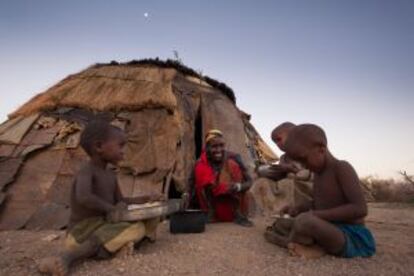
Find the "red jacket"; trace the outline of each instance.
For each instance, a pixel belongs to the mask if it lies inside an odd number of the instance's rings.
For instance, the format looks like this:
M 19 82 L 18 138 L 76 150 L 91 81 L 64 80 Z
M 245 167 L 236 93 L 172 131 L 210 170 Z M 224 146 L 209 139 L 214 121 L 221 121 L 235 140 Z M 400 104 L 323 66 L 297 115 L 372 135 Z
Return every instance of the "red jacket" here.
M 214 200 L 213 205 L 216 215 L 216 219 L 220 221 L 233 221 L 234 217 L 234 213 L 232 201 L 229 197 L 236 197 L 240 200 L 240 194 L 232 195 L 228 194 L 228 190 L 234 183 L 243 181 L 243 173 L 238 163 L 234 160 L 227 157 L 220 172 L 215 172 L 212 166 L 209 164 L 206 152 L 203 152 L 200 157 L 195 166 L 194 172 L 196 192 L 201 208 L 206 211 L 208 210 L 208 206 L 203 194 L 203 191 L 208 185 L 212 185 L 212 193 L 214 198 L 220 198 L 220 200 Z

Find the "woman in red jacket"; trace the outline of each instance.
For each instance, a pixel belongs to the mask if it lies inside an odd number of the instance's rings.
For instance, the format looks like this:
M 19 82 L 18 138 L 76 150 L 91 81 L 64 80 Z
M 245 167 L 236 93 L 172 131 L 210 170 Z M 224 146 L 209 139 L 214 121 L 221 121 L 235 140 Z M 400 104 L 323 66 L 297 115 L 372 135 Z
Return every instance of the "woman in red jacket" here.
M 209 221 L 232 221 L 243 226 L 251 226 L 254 224 L 247 219 L 247 207 L 246 192 L 251 186 L 251 181 L 238 155 L 226 151 L 222 132 L 218 130 L 211 130 L 207 133 L 205 141 L 206 143 L 205 149 L 200 158 L 196 163 L 194 172 L 196 192 L 201 209 L 208 211 Z

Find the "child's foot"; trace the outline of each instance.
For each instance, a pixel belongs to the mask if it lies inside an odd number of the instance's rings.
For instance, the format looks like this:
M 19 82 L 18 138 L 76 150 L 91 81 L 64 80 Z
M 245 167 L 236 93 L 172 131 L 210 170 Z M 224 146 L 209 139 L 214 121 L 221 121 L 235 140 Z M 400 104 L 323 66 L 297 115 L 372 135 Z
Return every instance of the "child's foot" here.
M 288 238 L 281 235 L 280 235 L 271 230 L 267 230 L 264 234 L 265 239 L 270 243 L 283 247 L 287 248 Z
M 111 258 L 113 254 L 108 251 L 102 246 L 100 246 L 97 253 L 96 254 L 96 259 L 101 260 L 106 260 Z
M 154 243 L 156 242 L 156 231 L 155 231 L 151 233 L 147 233 L 145 237 L 143 238 L 149 241 L 147 242 Z
M 62 258 L 56 257 L 50 257 L 42 259 L 38 263 L 38 269 L 41 273 L 45 273 L 54 276 L 64 276 L 68 274 L 68 267 L 67 265 Z
M 319 258 L 325 255 L 326 253 L 324 249 L 317 245 L 307 246 L 296 243 L 289 243 L 288 245 L 288 249 L 289 253 L 291 256 L 302 257 L 308 259 L 314 259 Z
M 150 238 L 146 236 L 144 237 L 140 240 L 134 243 L 134 249 L 137 250 L 138 250 L 143 246 L 149 243 L 150 244 L 154 243 L 157 241 L 155 240 Z

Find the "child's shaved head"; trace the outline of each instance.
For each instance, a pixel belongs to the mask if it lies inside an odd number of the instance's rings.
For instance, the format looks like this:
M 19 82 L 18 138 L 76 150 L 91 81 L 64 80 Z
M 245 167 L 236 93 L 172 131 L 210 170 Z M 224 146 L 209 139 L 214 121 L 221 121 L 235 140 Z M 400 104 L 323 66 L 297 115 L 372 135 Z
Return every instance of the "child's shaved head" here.
M 298 151 L 304 150 L 308 150 L 315 146 L 322 146 L 327 147 L 327 140 L 326 135 L 322 128 L 316 125 L 312 124 L 301 124 L 291 129 L 287 140 L 285 146 L 286 152 L 291 155 L 295 156 Z
M 112 132 L 121 131 L 120 129 L 110 124 L 109 122 L 100 119 L 98 120 L 94 120 L 87 124 L 84 130 L 81 135 L 80 140 L 80 145 L 90 157 L 93 153 L 93 149 L 94 143 L 99 142 L 103 142 L 107 140 L 110 136 Z
M 293 123 L 289 122 L 285 122 L 281 124 L 274 129 L 271 134 L 271 138 L 279 148 L 280 149 L 283 151 L 285 151 L 284 149 L 284 145 L 288 135 L 291 129 L 295 127 L 295 126 Z
M 275 140 L 274 137 L 281 133 L 285 133 L 289 132 L 292 128 L 296 126 L 296 125 L 290 122 L 285 122 L 279 125 L 272 131 L 271 136 L 272 140 Z

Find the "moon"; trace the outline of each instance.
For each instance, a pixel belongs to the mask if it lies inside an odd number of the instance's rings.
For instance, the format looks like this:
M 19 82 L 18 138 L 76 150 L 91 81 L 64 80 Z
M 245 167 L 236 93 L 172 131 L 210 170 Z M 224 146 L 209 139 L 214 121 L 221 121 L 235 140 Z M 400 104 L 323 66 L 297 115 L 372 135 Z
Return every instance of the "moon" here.
M 145 18 L 148 18 L 149 17 L 149 13 L 147 12 L 145 12 L 144 15 Z

